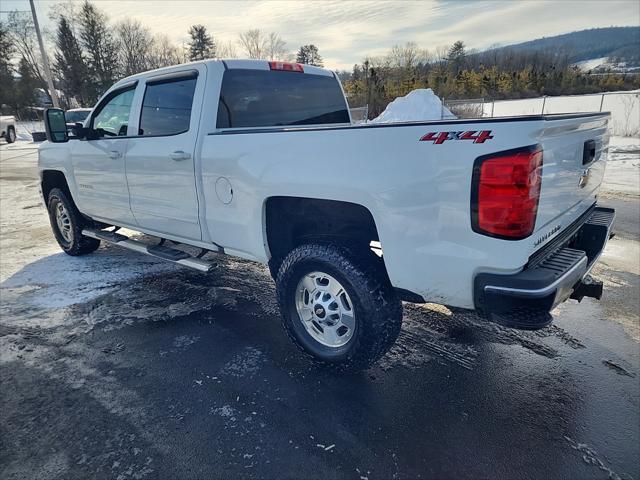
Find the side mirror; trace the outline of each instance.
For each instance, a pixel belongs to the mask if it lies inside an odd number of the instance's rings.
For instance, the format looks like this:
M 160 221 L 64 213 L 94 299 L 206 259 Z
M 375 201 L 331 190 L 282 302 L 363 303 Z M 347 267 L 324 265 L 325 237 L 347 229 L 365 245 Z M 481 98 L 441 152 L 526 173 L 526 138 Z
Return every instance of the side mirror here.
M 50 108 L 45 111 L 45 127 L 47 140 L 53 143 L 59 143 L 68 142 L 69 138 L 67 128 L 65 114 L 63 110 L 55 108 Z

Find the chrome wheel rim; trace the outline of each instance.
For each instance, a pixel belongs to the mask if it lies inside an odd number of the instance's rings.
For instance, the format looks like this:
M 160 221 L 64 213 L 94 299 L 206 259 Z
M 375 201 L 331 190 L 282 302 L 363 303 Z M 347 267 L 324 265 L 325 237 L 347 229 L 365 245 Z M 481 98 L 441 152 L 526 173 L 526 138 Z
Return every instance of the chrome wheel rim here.
M 58 203 L 55 208 L 55 216 L 58 229 L 63 238 L 67 242 L 72 242 L 73 238 L 73 234 L 71 226 L 71 222 L 70 217 L 66 208 L 62 203 Z
M 15 131 L 13 130 L 9 130 L 8 133 L 9 138 L 11 143 L 15 142 L 16 136 Z
M 347 344 L 352 337 L 355 329 L 355 314 L 351 300 L 347 292 L 341 283 L 332 276 L 322 272 L 311 272 L 303 277 L 298 284 L 296 292 L 296 309 L 300 320 L 313 339 L 325 346 L 333 348 L 338 348 Z

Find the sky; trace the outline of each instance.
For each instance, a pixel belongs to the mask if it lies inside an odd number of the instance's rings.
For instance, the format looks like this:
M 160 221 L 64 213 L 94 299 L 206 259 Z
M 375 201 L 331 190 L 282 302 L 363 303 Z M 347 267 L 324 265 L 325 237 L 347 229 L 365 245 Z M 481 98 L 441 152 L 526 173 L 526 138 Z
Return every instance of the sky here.
M 253 28 L 276 32 L 287 42 L 287 46 L 293 53 L 300 45 L 312 43 L 318 46 L 328 68 L 349 70 L 367 56 L 383 55 L 392 45 L 413 41 L 423 48 L 433 49 L 462 39 L 468 48 L 483 49 L 496 44 L 505 45 L 590 28 L 616 26 L 640 26 L 640 0 L 494 0 L 480 1 L 458 0 L 238 0 L 181 0 L 92 0 L 114 21 L 130 18 L 139 20 L 153 32 L 167 34 L 177 45 L 187 42 L 189 25 L 203 24 L 218 42 L 236 41 L 240 32 Z M 55 30 L 48 11 L 61 0 L 35 0 L 36 7 L 41 25 L 50 31 Z M 29 10 L 28 0 L 0 0 L 0 11 Z

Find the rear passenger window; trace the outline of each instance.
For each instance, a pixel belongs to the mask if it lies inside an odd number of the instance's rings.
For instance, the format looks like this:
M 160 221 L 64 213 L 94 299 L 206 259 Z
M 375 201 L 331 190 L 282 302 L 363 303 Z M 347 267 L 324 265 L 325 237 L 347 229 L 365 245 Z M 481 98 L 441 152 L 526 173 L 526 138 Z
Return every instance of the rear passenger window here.
M 197 78 L 190 77 L 170 80 L 154 83 L 147 83 L 142 106 L 139 129 L 139 135 L 143 136 L 152 135 L 173 135 L 183 133 L 189 130 L 192 105 Z
M 235 128 L 344 123 L 350 122 L 347 106 L 338 81 L 332 76 L 326 76 L 294 72 L 244 69 L 231 69 L 224 72 L 217 118 L 217 128 Z

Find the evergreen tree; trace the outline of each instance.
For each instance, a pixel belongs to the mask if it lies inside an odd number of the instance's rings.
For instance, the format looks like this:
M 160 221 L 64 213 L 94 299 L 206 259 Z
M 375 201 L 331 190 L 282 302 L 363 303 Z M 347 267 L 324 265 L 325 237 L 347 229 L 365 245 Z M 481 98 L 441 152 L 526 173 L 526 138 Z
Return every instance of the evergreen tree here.
M 10 60 L 14 50 L 13 45 L 9 37 L 8 32 L 4 24 L 0 23 L 0 52 L 3 52 L 0 56 L 0 107 L 4 104 L 10 104 L 13 96 L 14 85 L 13 68 L 9 60 Z
M 113 84 L 118 74 L 118 54 L 117 43 L 114 39 L 107 24 L 107 17 L 92 4 L 85 0 L 80 13 L 81 39 L 87 55 L 87 62 L 92 82 L 89 90 L 90 100 L 94 101 Z
M 88 69 L 78 40 L 74 34 L 66 17 L 62 16 L 59 18 L 56 42 L 55 64 L 55 68 L 61 80 L 61 87 L 67 96 L 75 97 L 81 105 L 85 106 L 88 103 L 87 80 Z
M 450 48 L 448 53 L 447 60 L 453 71 L 457 74 L 463 66 L 466 54 L 464 42 L 460 41 L 456 41 Z
M 323 60 L 321 56 L 318 51 L 318 48 L 312 44 L 301 46 L 296 56 L 296 62 L 320 67 L 323 67 Z
M 27 116 L 27 107 L 34 106 L 36 99 L 35 93 L 40 83 L 33 71 L 27 59 L 23 57 L 20 60 L 17 70 L 19 77 L 15 83 L 15 86 L 13 98 L 10 104 L 18 115 Z
M 208 33 L 205 26 L 201 25 L 193 25 L 189 30 L 189 34 L 191 38 L 189 42 L 189 57 L 191 61 L 202 60 L 215 57 L 216 50 L 214 41 Z

